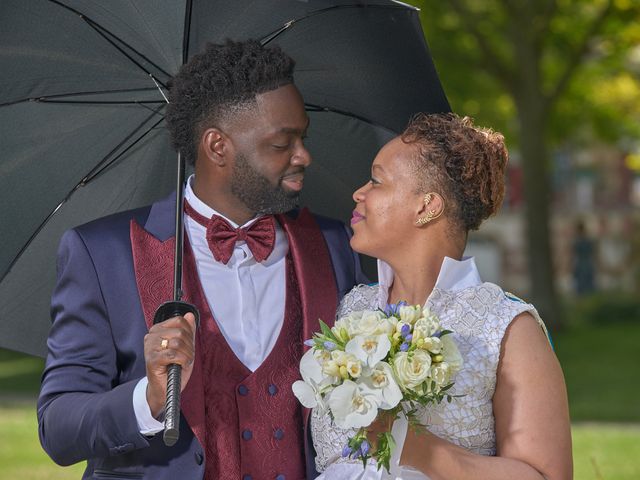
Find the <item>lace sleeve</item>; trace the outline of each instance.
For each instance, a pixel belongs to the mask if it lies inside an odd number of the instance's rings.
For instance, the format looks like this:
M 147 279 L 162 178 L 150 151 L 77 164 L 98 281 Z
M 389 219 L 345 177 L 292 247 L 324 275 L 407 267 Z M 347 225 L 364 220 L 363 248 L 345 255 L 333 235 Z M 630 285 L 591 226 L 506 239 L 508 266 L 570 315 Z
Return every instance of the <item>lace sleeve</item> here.
M 362 284 L 355 287 L 343 297 L 338 307 L 336 315 L 336 320 L 347 315 L 354 311 L 358 311 L 378 308 L 378 285 L 364 285 Z

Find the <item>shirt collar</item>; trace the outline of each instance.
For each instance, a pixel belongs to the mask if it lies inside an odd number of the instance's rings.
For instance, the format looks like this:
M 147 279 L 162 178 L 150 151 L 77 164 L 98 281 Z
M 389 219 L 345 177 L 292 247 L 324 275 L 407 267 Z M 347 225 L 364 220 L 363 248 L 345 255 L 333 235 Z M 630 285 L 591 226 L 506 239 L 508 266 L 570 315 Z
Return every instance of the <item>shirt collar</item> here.
M 221 217 L 231 224 L 234 228 L 238 228 L 241 225 L 239 225 L 224 215 L 218 212 L 202 201 L 197 197 L 192 187 L 192 182 L 196 175 L 192 175 L 187 179 L 184 196 L 194 210 L 207 218 L 211 218 L 213 215 L 217 215 Z M 255 217 L 244 224 L 242 227 L 246 227 L 256 221 L 260 217 Z
M 449 257 L 445 257 L 442 264 L 434 287 L 442 290 L 457 291 L 470 287 L 478 285 L 482 283 L 475 261 L 474 257 L 465 257 L 461 260 L 456 260 Z M 390 265 L 381 260 L 377 260 L 380 291 L 379 306 L 385 307 L 388 299 L 388 291 L 393 282 L 394 277 L 394 273 Z
M 192 208 L 205 217 L 210 218 L 214 215 L 218 215 L 228 221 L 233 227 L 237 228 L 238 224 L 213 209 L 199 199 L 195 194 L 192 188 L 192 183 L 195 175 L 191 175 L 187 180 L 184 195 Z M 278 221 L 275 221 L 275 242 L 273 251 L 269 256 L 261 265 L 268 266 L 276 263 L 286 256 L 288 249 L 288 241 L 286 235 L 280 226 Z M 245 264 L 255 262 L 250 251 L 244 242 L 239 242 L 238 245 L 246 255 L 243 259 L 241 254 L 236 255 L 234 249 L 234 254 L 226 265 L 229 268 L 236 268 L 241 264 Z M 203 251 L 209 252 L 205 234 L 205 228 L 196 222 L 194 222 L 196 230 L 202 232 L 195 237 L 190 234 L 190 239 L 192 246 L 200 246 Z M 255 217 L 241 226 L 246 227 L 256 221 L 260 217 Z

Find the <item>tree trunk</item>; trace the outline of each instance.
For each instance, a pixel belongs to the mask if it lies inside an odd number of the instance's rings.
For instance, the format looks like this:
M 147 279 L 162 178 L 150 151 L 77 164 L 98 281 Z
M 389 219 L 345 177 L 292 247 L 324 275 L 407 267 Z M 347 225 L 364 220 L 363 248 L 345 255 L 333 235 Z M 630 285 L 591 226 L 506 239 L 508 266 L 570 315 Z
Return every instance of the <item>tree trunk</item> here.
M 550 329 L 559 329 L 564 322 L 556 291 L 553 267 L 553 257 L 551 245 L 550 220 L 549 210 L 551 201 L 551 195 L 548 154 L 545 141 L 544 126 L 545 117 L 542 111 L 542 98 L 516 98 L 520 131 L 520 142 L 523 165 L 525 209 L 526 247 L 531 285 L 531 299 Z
M 555 287 L 549 213 L 551 202 L 550 170 L 545 131 L 545 123 L 549 114 L 545 96 L 542 89 L 540 43 L 523 11 L 523 15 L 518 18 L 511 27 L 510 32 L 514 48 L 516 67 L 516 77 L 511 89 L 518 114 L 520 145 L 522 157 L 524 183 L 526 244 L 527 257 L 531 283 L 531 298 L 542 317 L 552 330 L 560 328 L 563 323 L 562 314 Z

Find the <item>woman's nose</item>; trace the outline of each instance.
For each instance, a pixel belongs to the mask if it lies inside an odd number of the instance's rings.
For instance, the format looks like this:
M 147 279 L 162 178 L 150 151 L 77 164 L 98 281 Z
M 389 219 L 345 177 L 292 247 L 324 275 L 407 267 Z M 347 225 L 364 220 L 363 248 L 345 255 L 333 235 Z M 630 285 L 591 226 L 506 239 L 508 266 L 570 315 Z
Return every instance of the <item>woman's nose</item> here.
M 357 203 L 359 203 L 363 201 L 365 196 L 366 191 L 369 185 L 369 181 L 367 183 L 355 191 L 352 196 L 353 200 Z

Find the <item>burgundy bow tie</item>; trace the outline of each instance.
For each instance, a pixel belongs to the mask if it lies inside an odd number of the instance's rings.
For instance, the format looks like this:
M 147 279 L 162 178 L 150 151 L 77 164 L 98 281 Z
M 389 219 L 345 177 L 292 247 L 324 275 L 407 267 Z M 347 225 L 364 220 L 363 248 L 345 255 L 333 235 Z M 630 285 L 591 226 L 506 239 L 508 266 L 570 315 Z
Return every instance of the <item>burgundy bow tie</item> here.
M 263 216 L 247 227 L 241 228 L 235 228 L 222 217 L 215 215 L 210 219 L 197 212 L 185 199 L 184 203 L 185 213 L 206 228 L 206 237 L 210 250 L 217 261 L 227 264 L 232 254 L 236 241 L 245 241 L 257 262 L 263 262 L 273 251 L 275 239 L 275 226 L 273 216 Z

